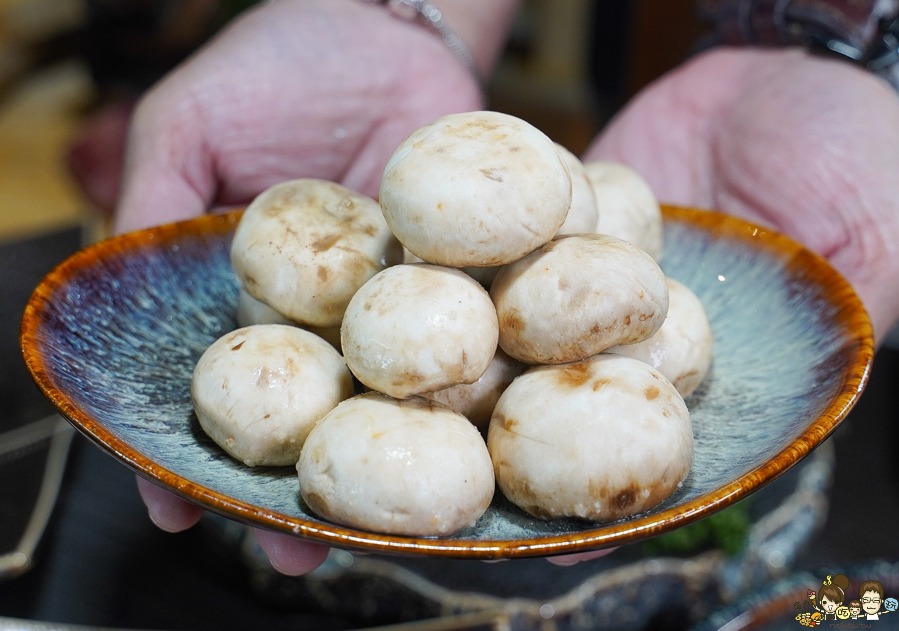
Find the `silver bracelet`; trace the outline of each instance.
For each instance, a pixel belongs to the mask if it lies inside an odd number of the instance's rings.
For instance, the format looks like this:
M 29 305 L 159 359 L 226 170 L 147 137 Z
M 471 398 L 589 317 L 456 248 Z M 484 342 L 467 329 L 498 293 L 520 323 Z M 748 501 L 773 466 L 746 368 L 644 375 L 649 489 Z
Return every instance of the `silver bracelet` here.
M 445 44 L 456 56 L 474 78 L 483 92 L 484 82 L 471 51 L 458 35 L 447 26 L 441 11 L 436 7 L 425 0 L 365 0 L 368 4 L 386 5 L 392 14 L 406 21 L 421 23 L 439 34 Z

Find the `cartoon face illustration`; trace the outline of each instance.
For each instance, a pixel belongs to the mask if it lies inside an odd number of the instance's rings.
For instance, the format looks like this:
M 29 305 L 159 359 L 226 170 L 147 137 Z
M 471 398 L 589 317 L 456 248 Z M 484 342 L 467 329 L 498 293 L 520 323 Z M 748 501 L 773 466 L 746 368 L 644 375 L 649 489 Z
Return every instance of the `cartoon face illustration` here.
M 822 595 L 819 602 L 822 608 L 828 613 L 833 613 L 836 609 L 839 603 L 835 602 L 835 601 L 828 598 L 827 595 Z
M 881 602 L 881 596 L 877 591 L 873 590 L 865 591 L 861 596 L 862 609 L 869 615 L 877 613 L 880 608 Z
M 845 589 L 848 588 L 849 582 L 848 578 L 843 575 L 837 575 L 835 576 L 828 576 L 818 594 L 818 610 L 830 616 L 829 619 L 834 619 L 833 615 L 843 603 L 845 598 Z
M 854 617 L 858 616 L 861 610 L 860 607 L 858 607 L 852 606 L 854 607 L 850 607 L 850 615 Z

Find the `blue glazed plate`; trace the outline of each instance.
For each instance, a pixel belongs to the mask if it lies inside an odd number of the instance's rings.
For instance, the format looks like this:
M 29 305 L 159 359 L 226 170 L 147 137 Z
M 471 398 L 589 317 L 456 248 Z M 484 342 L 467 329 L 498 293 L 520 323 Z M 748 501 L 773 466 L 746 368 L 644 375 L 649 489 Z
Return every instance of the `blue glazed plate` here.
M 36 290 L 23 317 L 22 346 L 29 369 L 42 391 L 78 429 L 141 475 L 209 509 L 252 525 L 295 534 L 332 545 L 385 552 L 484 558 L 559 554 L 617 545 L 659 534 L 704 517 L 750 494 L 800 460 L 831 433 L 855 403 L 866 382 L 873 355 L 872 330 L 863 306 L 846 281 L 823 260 L 782 235 L 715 212 L 665 207 L 664 272 L 693 289 L 708 310 L 715 338 L 714 360 L 708 379 L 689 399 L 695 438 L 695 464 L 681 489 L 651 511 L 607 525 L 569 520 L 547 522 L 531 518 L 499 495 L 476 525 L 447 538 L 421 538 L 375 534 L 342 527 L 319 519 L 303 504 L 294 468 L 248 468 L 229 457 L 200 430 L 188 395 L 193 368 L 201 354 L 216 338 L 234 328 L 238 288 L 230 265 L 229 248 L 240 213 L 207 216 L 112 238 L 76 254 L 50 273 Z

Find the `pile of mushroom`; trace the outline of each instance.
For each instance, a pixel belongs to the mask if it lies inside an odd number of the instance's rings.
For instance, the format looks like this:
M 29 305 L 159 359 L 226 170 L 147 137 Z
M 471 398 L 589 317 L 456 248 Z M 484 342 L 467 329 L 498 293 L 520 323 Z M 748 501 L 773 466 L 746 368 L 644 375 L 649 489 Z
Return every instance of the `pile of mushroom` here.
M 647 184 L 629 168 L 611 163 L 583 163 L 521 119 L 491 111 L 448 115 L 414 132 L 395 151 L 384 170 L 379 203 L 328 181 L 293 180 L 264 191 L 245 212 L 233 241 L 232 262 L 241 286 L 238 320 L 245 327 L 218 340 L 201 359 L 193 376 L 192 395 L 203 429 L 230 454 L 250 466 L 296 464 L 302 498 L 313 512 L 338 524 L 385 533 L 443 536 L 473 525 L 489 506 L 496 486 L 523 511 L 540 518 L 617 519 L 650 509 L 677 489 L 691 468 L 694 439 L 684 398 L 704 379 L 711 361 L 711 327 L 701 305 L 689 289 L 665 277 L 657 262 L 661 255 L 661 212 Z M 370 392 L 353 397 L 348 385 L 350 371 Z M 343 356 L 312 334 L 285 325 L 298 325 L 326 337 Z

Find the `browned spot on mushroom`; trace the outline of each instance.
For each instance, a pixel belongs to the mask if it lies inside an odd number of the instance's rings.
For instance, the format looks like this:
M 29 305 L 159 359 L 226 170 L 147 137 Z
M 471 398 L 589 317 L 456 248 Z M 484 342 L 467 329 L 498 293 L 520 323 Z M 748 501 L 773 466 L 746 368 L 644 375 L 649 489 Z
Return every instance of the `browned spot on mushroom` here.
M 306 492 L 305 498 L 310 507 L 317 512 L 323 512 L 327 511 L 328 505 L 326 500 L 318 494 L 313 492 Z
M 320 443 L 310 454 L 311 457 L 315 463 L 320 463 L 324 456 L 324 449 Z
M 377 227 L 372 225 L 366 225 L 359 229 L 366 234 L 370 236 L 375 236 L 377 233 Z
M 651 313 L 649 314 L 641 314 L 639 318 L 641 322 L 648 320 L 654 317 L 655 313 Z
M 329 269 L 323 266 L 319 266 L 317 270 L 317 275 L 320 281 L 325 282 L 327 281 L 329 276 Z
M 495 413 L 492 420 L 495 420 L 499 427 L 507 431 L 512 431 L 512 429 L 518 422 L 514 419 L 508 418 L 501 414 Z
M 323 236 L 312 243 L 311 248 L 315 254 L 326 251 L 335 245 L 344 235 L 336 232 L 335 234 Z
M 602 387 L 613 382 L 609 379 L 599 379 L 593 382 L 592 387 L 593 391 L 598 391 Z
M 440 210 L 442 210 L 442 203 L 438 203 L 437 205 L 437 209 Z
M 527 503 L 539 502 L 540 498 L 534 491 L 527 479 L 521 479 L 513 476 L 511 479 L 507 479 L 504 484 L 507 488 L 508 493 L 515 497 L 516 503 L 521 502 L 529 502 Z M 529 512 L 533 512 L 530 509 L 522 507 Z
M 499 322 L 500 328 L 510 332 L 519 333 L 525 329 L 525 322 L 520 318 L 516 309 L 511 309 L 501 315 Z
M 619 493 L 614 499 L 614 503 L 616 507 L 622 510 L 626 510 L 636 502 L 640 489 L 634 486 L 631 486 Z
M 569 286 L 565 279 L 560 277 L 558 280 L 558 287 L 559 291 L 565 291 Z
M 503 182 L 503 178 L 498 169 L 491 168 L 489 169 L 480 169 L 480 172 L 487 178 L 493 181 L 499 182 Z
M 694 369 L 686 373 L 680 375 L 673 381 L 673 385 L 676 387 L 684 381 L 698 374 L 698 370 Z
M 267 419 L 271 417 L 271 414 L 267 414 L 262 418 Z
M 594 335 L 598 334 L 601 330 L 598 324 L 594 324 L 590 331 L 591 334 Z
M 588 482 L 588 494 L 593 499 L 603 499 L 607 497 L 608 493 L 607 486 L 598 480 L 590 479 Z
M 591 376 L 590 371 L 590 365 L 586 362 L 579 362 L 574 364 L 563 366 L 557 373 L 557 379 L 561 385 L 575 388 L 583 385 L 589 381 Z
M 409 385 L 414 385 L 422 382 L 425 378 L 421 375 L 407 372 L 402 372 L 396 375 L 398 377 L 392 383 L 393 386 L 398 387 Z
M 659 388 L 654 385 L 651 385 L 646 389 L 645 394 L 647 400 L 651 401 L 658 397 L 660 392 Z
M 244 285 L 247 286 L 254 285 L 252 286 L 258 285 L 258 281 L 253 277 L 249 275 L 244 275 L 243 282 L 244 280 Z
M 631 315 L 629 314 L 625 317 L 624 322 L 624 323 L 627 327 L 628 326 L 631 324 Z
M 498 124 L 491 124 L 487 119 L 479 118 L 466 123 L 455 130 L 456 135 L 463 138 L 477 138 L 480 134 L 497 129 L 500 125 Z
M 244 340 L 235 346 L 231 348 L 232 351 L 236 351 L 240 349 L 244 344 L 246 340 Z
M 365 302 L 363 305 L 363 309 L 366 311 L 370 311 L 372 309 L 372 305 L 371 302 Z
M 518 146 L 512 146 L 514 147 L 509 147 L 509 152 L 516 152 L 520 151 L 521 148 Z
M 526 506 L 522 506 L 523 510 L 533 516 L 537 517 L 541 519 L 553 519 L 555 516 L 549 511 L 538 505 L 530 505 Z

